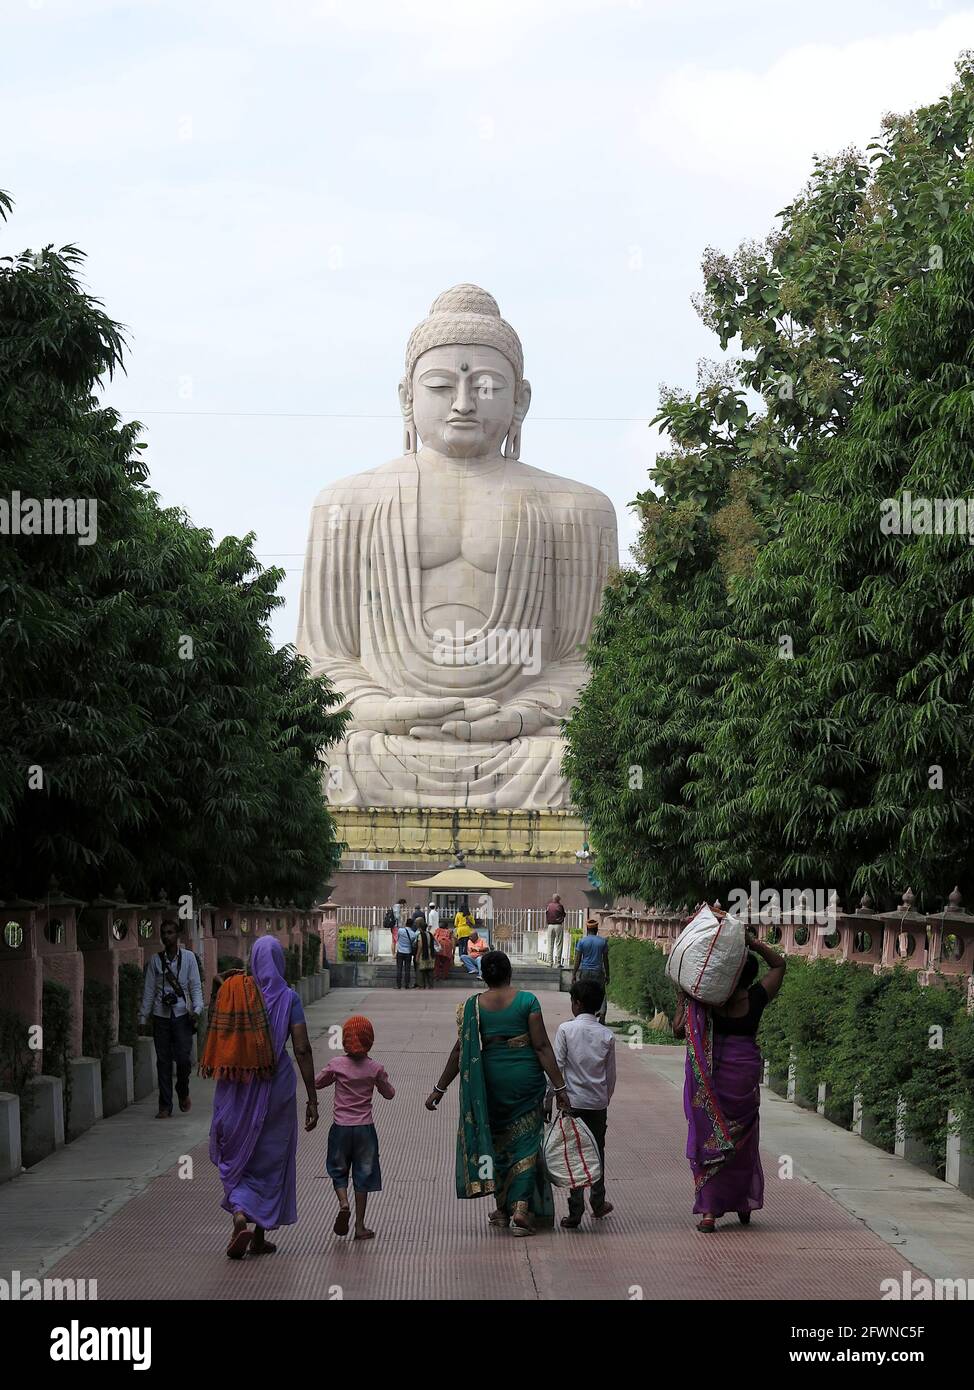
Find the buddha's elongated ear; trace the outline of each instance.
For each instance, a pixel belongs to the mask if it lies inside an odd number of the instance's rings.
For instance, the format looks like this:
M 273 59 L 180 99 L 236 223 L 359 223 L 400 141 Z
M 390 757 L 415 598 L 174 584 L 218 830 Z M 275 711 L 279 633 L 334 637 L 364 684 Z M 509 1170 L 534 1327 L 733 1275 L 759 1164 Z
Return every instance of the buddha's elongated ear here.
M 514 415 L 505 441 L 504 456 L 516 460 L 520 459 L 522 424 L 530 406 L 531 398 L 531 386 L 527 380 L 523 380 L 517 393 Z
M 418 439 L 413 414 L 412 400 L 407 387 L 407 383 L 404 379 L 399 385 L 398 390 L 400 406 L 403 420 L 403 454 L 417 453 Z

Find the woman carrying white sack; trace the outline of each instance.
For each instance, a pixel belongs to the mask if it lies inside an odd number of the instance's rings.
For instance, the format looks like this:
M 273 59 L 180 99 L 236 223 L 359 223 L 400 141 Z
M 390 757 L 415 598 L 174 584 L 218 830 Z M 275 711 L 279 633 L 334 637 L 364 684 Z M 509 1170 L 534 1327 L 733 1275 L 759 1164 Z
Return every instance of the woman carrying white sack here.
M 719 1216 L 736 1211 L 741 1224 L 749 1224 L 752 1211 L 762 1208 L 764 1184 L 759 1147 L 760 1088 L 763 1064 L 755 1036 L 764 1010 L 780 989 L 787 959 L 757 938 L 754 932 L 720 910 L 705 909 L 684 931 L 695 928 L 708 938 L 705 949 L 694 954 L 696 945 L 688 939 L 681 964 L 669 973 L 683 989 L 674 1022 L 674 1034 L 687 1040 L 684 1109 L 688 1124 L 687 1156 L 696 1185 L 693 1212 L 701 1217 L 696 1228 L 702 1233 L 713 1233 Z M 769 967 L 761 983 L 756 982 L 760 957 Z M 729 985 L 731 992 L 724 1001 L 713 1000 Z M 711 996 L 711 1002 L 704 1002 L 690 991 Z

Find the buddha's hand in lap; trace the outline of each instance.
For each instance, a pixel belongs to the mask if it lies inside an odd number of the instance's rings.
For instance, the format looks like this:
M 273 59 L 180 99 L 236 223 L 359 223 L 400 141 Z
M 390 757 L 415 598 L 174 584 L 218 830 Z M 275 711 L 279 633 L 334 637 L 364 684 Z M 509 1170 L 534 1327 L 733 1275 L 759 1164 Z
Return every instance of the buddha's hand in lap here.
M 560 735 L 560 727 L 551 723 L 551 714 L 537 706 L 525 704 L 516 704 L 501 708 L 495 713 L 479 718 L 448 719 L 443 725 L 443 733 L 464 742 L 484 742 L 511 741 L 521 737 L 544 736 L 554 737 Z
M 353 708 L 352 730 L 363 729 L 393 735 L 407 735 L 418 724 L 432 723 L 439 733 L 443 721 L 464 712 L 465 701 L 459 697 L 398 697 L 368 696 L 356 702 Z
M 438 722 L 424 722 L 413 725 L 409 730 L 410 736 L 422 740 L 441 740 L 445 738 L 457 738 L 456 734 L 446 728 L 448 722 L 455 724 L 470 724 L 497 715 L 501 708 L 498 702 L 486 697 L 465 698 L 458 702 L 460 707 L 448 710 Z M 462 715 L 461 719 L 452 718 L 457 715 Z

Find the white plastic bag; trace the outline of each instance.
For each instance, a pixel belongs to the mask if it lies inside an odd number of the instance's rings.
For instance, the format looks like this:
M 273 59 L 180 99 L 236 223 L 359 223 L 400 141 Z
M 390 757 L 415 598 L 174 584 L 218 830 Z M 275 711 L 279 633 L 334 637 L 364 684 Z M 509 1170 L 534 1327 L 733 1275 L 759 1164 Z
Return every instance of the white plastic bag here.
M 582 1188 L 591 1186 L 601 1178 L 602 1170 L 597 1143 L 591 1131 L 583 1121 L 559 1110 L 544 1137 L 543 1158 L 549 1179 L 553 1185 L 561 1187 Z
M 701 1003 L 721 1005 L 728 1000 L 737 986 L 747 953 L 745 927 L 739 919 L 728 913 L 720 922 L 706 904 L 687 925 L 676 940 L 667 959 L 666 974 L 678 988 Z

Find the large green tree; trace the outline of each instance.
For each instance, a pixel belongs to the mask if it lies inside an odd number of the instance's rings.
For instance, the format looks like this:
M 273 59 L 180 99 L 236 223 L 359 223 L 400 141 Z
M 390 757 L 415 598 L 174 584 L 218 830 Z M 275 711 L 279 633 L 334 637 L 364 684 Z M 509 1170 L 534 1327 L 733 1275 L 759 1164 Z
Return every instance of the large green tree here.
M 200 897 L 268 895 L 308 902 L 337 863 L 338 848 L 321 791 L 322 757 L 345 724 L 338 693 L 289 648 L 275 650 L 268 631 L 282 571 L 261 569 L 252 550 L 253 535 L 218 542 L 176 508 L 162 508 L 148 486 L 138 423 L 126 424 L 94 398 L 98 382 L 122 366 L 123 334 L 77 282 L 82 253 L 72 246 L 4 258 L 0 265 L 0 499 L 79 499 L 97 503 L 97 531 L 89 545 L 68 534 L 0 535 L 0 728 L 0 897 L 42 894 L 52 875 L 82 897 L 112 891 L 118 882 L 133 896 L 193 890 Z
M 752 663 L 720 686 L 720 725 L 698 763 L 697 813 L 710 860 L 741 879 L 757 859 L 791 882 L 831 885 L 881 898 L 910 884 L 929 909 L 940 908 L 954 883 L 974 883 L 969 865 L 974 847 L 974 710 L 969 697 L 974 658 L 974 558 L 966 498 L 974 492 L 974 171 L 966 175 L 967 202 L 942 229 L 934 266 L 914 278 L 880 316 L 870 334 L 871 352 L 860 397 L 848 425 L 829 442 L 807 494 L 792 500 L 779 537 L 765 548 L 739 594 L 737 626 Z M 936 534 L 936 500 L 961 500 L 960 533 Z
M 608 888 L 674 904 L 741 885 L 742 860 L 702 802 L 713 791 L 713 755 L 727 726 L 726 681 L 735 672 L 752 679 L 763 653 L 744 638 L 740 601 L 761 551 L 780 534 L 791 504 L 809 491 L 832 442 L 848 428 L 873 353 L 877 321 L 916 279 L 937 263 L 949 219 L 966 204 L 974 110 L 974 59 L 962 56 L 953 90 L 938 103 L 906 116 L 886 118 L 880 138 L 862 155 L 852 149 L 816 162 L 810 181 L 763 244 L 746 244 L 732 258 L 708 250 L 698 311 L 731 354 L 718 364 L 703 364 L 698 392 L 665 391 L 658 416 L 672 444 L 656 461 L 652 488 L 634 499 L 641 526 L 635 564 L 609 589 L 590 649 L 591 677 L 568 727 L 567 767 L 576 801 L 589 822 L 598 876 Z M 760 860 L 761 835 L 754 844 L 749 876 L 780 883 L 780 859 Z M 736 805 L 737 814 L 759 819 L 769 811 L 751 798 Z M 738 785 L 727 780 L 722 805 L 727 816 L 734 814 Z

